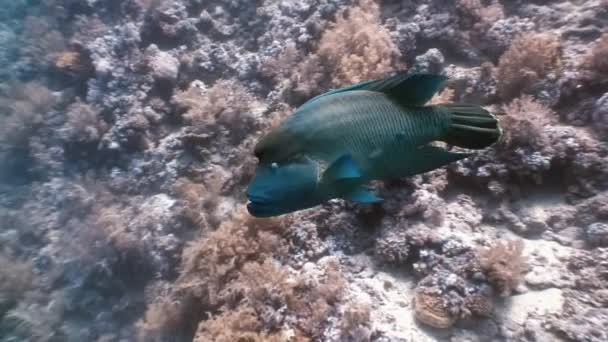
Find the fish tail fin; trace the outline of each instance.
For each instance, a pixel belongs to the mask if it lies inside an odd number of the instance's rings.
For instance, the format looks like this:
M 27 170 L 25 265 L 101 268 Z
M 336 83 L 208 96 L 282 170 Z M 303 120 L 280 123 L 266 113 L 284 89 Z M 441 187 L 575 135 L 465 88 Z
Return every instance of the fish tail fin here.
M 502 134 L 498 119 L 492 113 L 479 106 L 463 104 L 442 104 L 438 106 L 447 109 L 450 113 L 451 124 L 447 132 L 441 140 L 451 145 L 471 149 L 483 149 L 497 142 Z

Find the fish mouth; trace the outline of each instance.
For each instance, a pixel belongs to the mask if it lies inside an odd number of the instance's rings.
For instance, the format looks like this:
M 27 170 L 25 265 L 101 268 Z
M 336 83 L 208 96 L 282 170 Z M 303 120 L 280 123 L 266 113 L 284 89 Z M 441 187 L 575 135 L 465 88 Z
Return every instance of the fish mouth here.
M 280 215 L 284 213 L 277 210 L 276 205 L 272 205 L 274 204 L 263 201 L 250 200 L 247 205 L 247 209 L 250 215 L 260 218 L 265 218 Z
M 275 213 L 276 209 L 273 210 L 273 204 L 276 208 L 276 203 L 274 203 L 266 196 L 262 195 L 255 195 L 250 192 L 248 192 L 247 196 L 249 200 L 247 204 L 247 209 L 250 214 L 255 217 L 269 217 L 277 215 Z

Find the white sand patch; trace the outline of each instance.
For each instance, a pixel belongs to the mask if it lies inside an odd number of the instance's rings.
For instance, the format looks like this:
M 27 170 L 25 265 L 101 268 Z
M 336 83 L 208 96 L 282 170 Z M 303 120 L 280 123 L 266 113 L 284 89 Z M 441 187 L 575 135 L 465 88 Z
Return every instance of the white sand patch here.
M 563 290 L 553 288 L 541 291 L 533 291 L 523 294 L 510 297 L 506 303 L 506 305 L 498 310 L 501 317 L 505 321 L 511 321 L 520 325 L 523 325 L 530 315 L 533 314 L 540 316 L 560 312 L 564 303 Z
M 349 286 L 350 294 L 356 301 L 371 304 L 371 316 L 374 329 L 380 331 L 384 337 L 391 341 L 416 342 L 434 342 L 442 339 L 433 334 L 448 334 L 449 330 L 443 331 L 426 327 L 422 328 L 414 319 L 414 309 L 412 303 L 414 295 L 415 279 L 404 274 L 390 273 L 373 270 L 369 256 L 359 255 L 351 258 L 358 264 L 366 268 L 352 279 Z

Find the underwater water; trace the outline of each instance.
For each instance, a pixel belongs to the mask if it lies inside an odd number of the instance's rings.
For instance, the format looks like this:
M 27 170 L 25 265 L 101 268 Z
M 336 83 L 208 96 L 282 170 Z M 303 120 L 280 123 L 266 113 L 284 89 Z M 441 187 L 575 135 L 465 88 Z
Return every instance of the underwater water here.
M 437 0 L 0 0 L 0 342 L 43 341 L 408 341 L 608 341 L 608 1 Z M 503 136 L 468 157 L 412 176 L 371 181 L 371 192 L 383 202 L 359 204 L 370 195 L 318 200 L 309 208 L 291 203 L 285 215 L 255 219 L 247 209 L 247 189 L 259 168 L 254 146 L 311 97 L 362 81 L 386 78 L 398 72 L 445 75 L 448 79 L 426 106 L 453 103 L 481 106 L 497 117 Z M 319 176 L 307 165 L 282 173 L 286 185 L 301 171 L 307 176 L 290 200 L 308 190 Z M 312 145 L 293 140 L 276 144 L 283 149 Z M 348 136 L 344 131 L 327 128 L 326 132 Z M 271 178 L 269 187 L 284 184 Z

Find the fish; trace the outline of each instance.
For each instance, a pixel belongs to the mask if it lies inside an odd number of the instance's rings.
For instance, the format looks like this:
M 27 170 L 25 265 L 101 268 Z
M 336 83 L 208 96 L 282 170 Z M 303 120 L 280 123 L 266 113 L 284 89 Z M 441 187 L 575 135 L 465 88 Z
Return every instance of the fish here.
M 292 114 L 260 139 L 252 151 L 259 161 L 256 172 L 247 190 L 248 203 L 247 207 L 251 215 L 259 217 L 276 216 L 316 206 L 337 197 L 359 203 L 373 203 L 382 201 L 367 185 L 371 181 L 403 178 L 431 171 L 470 156 L 472 152 L 454 152 L 439 146 L 438 142 L 470 150 L 485 149 L 498 141 L 503 133 L 496 116 L 480 106 L 460 103 L 425 105 L 448 79 L 443 75 L 419 73 L 411 74 L 402 72 L 383 79 L 365 81 L 319 95 L 307 101 Z

